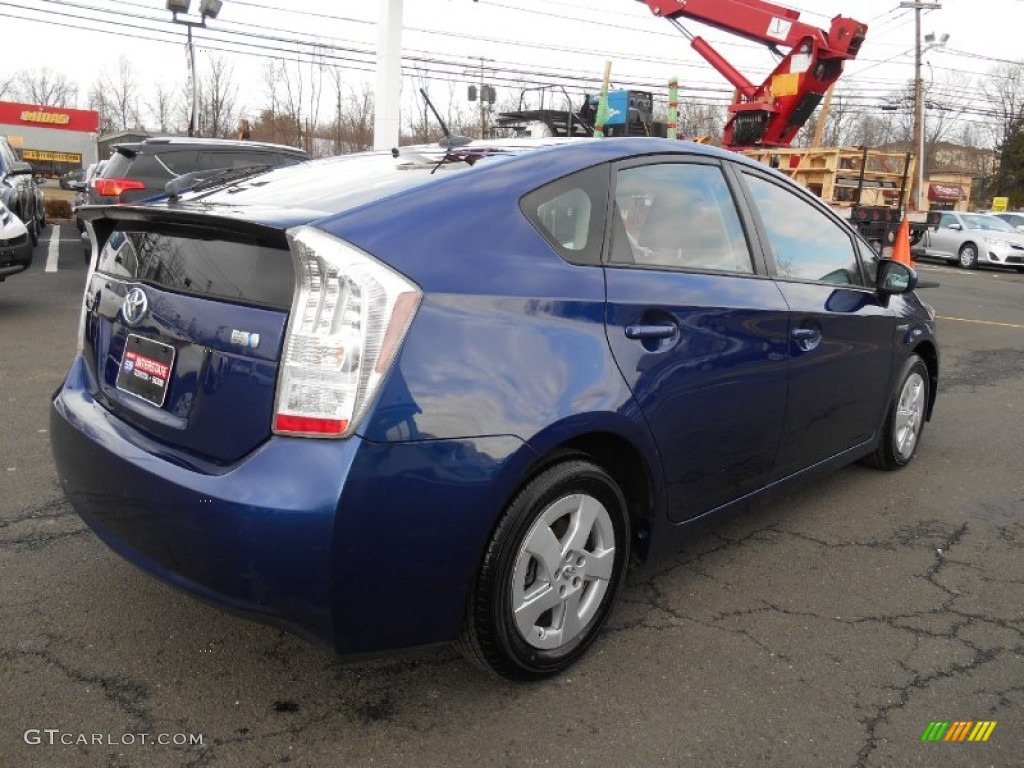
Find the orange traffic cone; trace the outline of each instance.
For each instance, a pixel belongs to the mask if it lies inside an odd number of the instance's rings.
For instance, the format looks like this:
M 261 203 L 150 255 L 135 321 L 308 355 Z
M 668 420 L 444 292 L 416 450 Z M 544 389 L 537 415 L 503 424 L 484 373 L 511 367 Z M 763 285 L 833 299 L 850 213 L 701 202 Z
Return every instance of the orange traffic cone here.
M 910 233 L 909 220 L 904 217 L 898 230 L 893 247 L 891 259 L 897 262 L 903 263 L 909 267 L 916 269 L 916 265 L 911 258 L 910 243 Z

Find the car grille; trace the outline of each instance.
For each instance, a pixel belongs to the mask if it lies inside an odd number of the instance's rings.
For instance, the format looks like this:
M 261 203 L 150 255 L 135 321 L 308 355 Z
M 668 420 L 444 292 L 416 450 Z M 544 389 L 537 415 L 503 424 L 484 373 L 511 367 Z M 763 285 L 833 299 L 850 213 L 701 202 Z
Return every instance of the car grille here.
M 28 238 L 28 234 L 22 234 L 18 236 L 10 239 L 0 238 L 0 248 L 15 247 L 21 246 L 27 242 Z

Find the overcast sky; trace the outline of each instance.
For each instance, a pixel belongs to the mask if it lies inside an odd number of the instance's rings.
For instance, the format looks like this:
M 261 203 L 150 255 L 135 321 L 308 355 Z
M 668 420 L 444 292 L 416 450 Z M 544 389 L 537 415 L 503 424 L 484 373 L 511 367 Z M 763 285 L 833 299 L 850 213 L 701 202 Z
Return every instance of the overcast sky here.
M 654 17 L 643 2 L 622 0 L 405 0 L 404 48 L 435 80 L 430 90 L 464 95 L 465 84 L 479 79 L 480 66 L 502 94 L 512 92 L 520 81 L 556 78 L 580 83 L 581 92 L 599 81 L 605 59 L 612 61 L 613 81 L 626 86 L 659 85 L 675 74 L 681 78 L 683 98 L 713 101 L 726 100 L 730 87 L 665 20 Z M 162 0 L 0 0 L 5 69 L 51 67 L 79 82 L 83 108 L 88 88 L 104 69 L 113 70 L 120 55 L 127 56 L 141 82 L 180 86 L 185 78 L 184 27 L 173 25 Z M 310 44 L 320 40 L 351 80 L 373 83 L 372 52 L 376 45 L 377 0 L 225 0 L 221 16 L 196 33 L 201 77 L 206 56 L 221 55 L 230 62 L 241 89 L 239 107 L 252 114 L 262 105 L 261 73 L 265 57 L 308 56 Z M 832 15 L 851 16 L 870 25 L 867 40 L 858 59 L 849 64 L 839 86 L 867 103 L 900 86 L 913 76 L 913 11 L 899 9 L 899 0 L 799 0 L 780 4 L 800 11 L 804 22 L 827 28 Z M 926 77 L 942 78 L 955 71 L 981 76 L 1001 61 L 1023 59 L 1024 0 L 943 0 L 941 9 L 923 13 L 923 32 L 950 34 L 946 47 L 928 52 Z M 692 30 L 704 36 L 754 82 L 761 82 L 775 64 L 764 48 L 693 23 Z

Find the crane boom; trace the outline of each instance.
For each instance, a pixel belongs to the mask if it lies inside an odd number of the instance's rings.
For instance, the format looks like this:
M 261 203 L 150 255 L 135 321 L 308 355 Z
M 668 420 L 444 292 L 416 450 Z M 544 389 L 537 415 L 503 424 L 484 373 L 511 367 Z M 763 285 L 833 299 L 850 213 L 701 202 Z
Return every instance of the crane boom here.
M 827 31 L 800 21 L 800 12 L 759 0 L 636 0 L 646 4 L 654 15 L 670 20 L 690 39 L 692 47 L 700 54 L 736 88 L 736 96 L 729 108 L 730 114 L 724 134 L 724 144 L 731 148 L 759 146 L 788 146 L 841 73 L 845 61 L 856 57 L 867 31 L 866 25 L 848 17 L 836 16 Z M 754 85 L 707 42 L 682 26 L 680 19 L 693 20 L 767 46 L 772 49 L 788 48 L 777 66 L 761 85 Z

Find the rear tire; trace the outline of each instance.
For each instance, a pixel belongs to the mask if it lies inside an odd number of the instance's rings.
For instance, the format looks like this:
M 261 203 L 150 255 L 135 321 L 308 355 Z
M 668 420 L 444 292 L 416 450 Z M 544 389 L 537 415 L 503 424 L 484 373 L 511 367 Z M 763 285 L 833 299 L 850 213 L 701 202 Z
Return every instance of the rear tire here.
M 924 426 L 929 400 L 930 377 L 926 364 L 918 355 L 912 355 L 905 363 L 889 406 L 880 443 L 876 450 L 864 459 L 864 463 L 879 469 L 890 471 L 901 469 L 913 460 Z
M 630 540 L 630 527 L 625 501 L 619 486 L 602 468 L 586 459 L 570 459 L 550 467 L 525 484 L 506 509 L 493 534 L 471 593 L 461 645 L 466 656 L 489 672 L 508 679 L 535 680 L 557 675 L 578 660 L 586 651 L 605 622 L 624 580 Z
M 959 249 L 959 263 L 962 268 L 969 269 L 973 269 L 977 268 L 978 262 L 978 251 L 976 246 L 972 243 L 966 243 Z

